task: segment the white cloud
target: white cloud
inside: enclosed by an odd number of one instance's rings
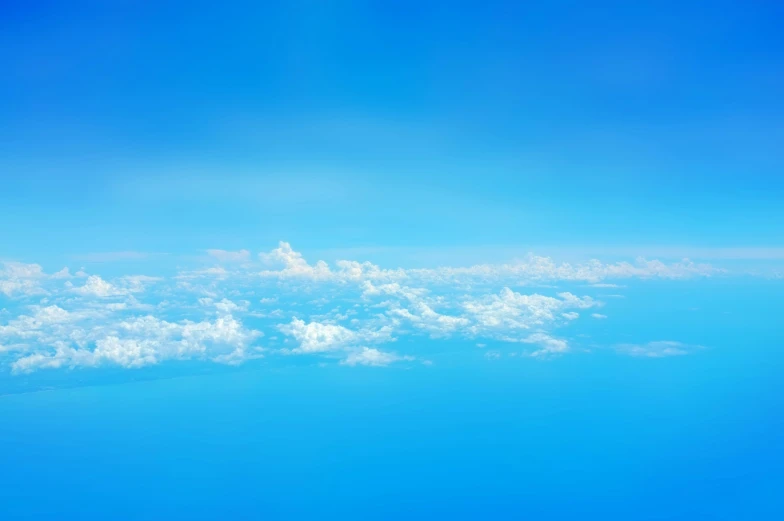
[[[104,280],[99,275],[90,275],[83,286],[73,288],[73,292],[86,296],[92,296],[101,298],[127,295],[128,291],[117,287],[110,283]]]
[[[281,241],[279,247],[266,254],[260,254],[260,258],[264,263],[282,265],[282,269],[278,270],[266,270],[261,272],[260,275],[265,276],[275,276],[284,278],[293,277],[309,278],[319,280],[324,280],[332,277],[332,273],[327,264],[323,261],[319,261],[313,266],[307,263],[301,253],[294,251],[291,247],[289,243]]]
[[[385,366],[398,361],[413,361],[415,358],[411,356],[400,356],[394,353],[380,351],[374,348],[362,347],[359,351],[355,351],[349,354],[340,364],[352,366],[358,365],[375,366]]]
[[[41,286],[42,282],[46,279],[46,275],[40,265],[36,264],[28,264],[17,262],[4,262],[0,271],[0,292],[8,297],[19,296],[27,297],[48,293]]]
[[[213,321],[194,322],[190,321],[170,322],[151,316],[137,317],[108,326],[84,329],[75,325],[44,332],[35,336],[54,339],[49,342],[52,348],[21,357],[11,364],[13,372],[29,372],[36,369],[66,367],[114,365],[130,368],[140,367],[174,359],[180,360],[197,358],[228,362],[241,359],[252,342],[262,334],[257,331],[249,330],[231,316],[222,316]],[[44,316],[52,322],[63,322],[69,319],[69,314],[63,311],[46,308],[38,313],[27,326],[27,331],[41,329],[40,316]]]
[[[289,324],[279,326],[279,330],[285,334],[294,337],[299,343],[299,347],[291,351],[297,353],[315,353],[335,350],[350,344],[358,339],[359,334],[340,325],[326,324],[315,322],[306,323],[302,320],[294,318]]]
[[[597,313],[593,313],[591,316],[596,319],[606,319],[607,317],[608,316],[603,314]]]
[[[51,275],[52,280],[53,279],[69,279],[73,277],[70,272],[68,267],[65,267]]]
[[[503,288],[500,293],[466,301],[463,305],[467,315],[471,317],[474,323],[470,329],[476,334],[486,334],[494,332],[505,332],[543,326],[556,320],[556,314],[570,308],[584,309],[601,305],[590,297],[578,297],[568,292],[557,294],[559,298],[546,296],[538,294],[526,295],[515,292],[508,288]]]
[[[139,293],[145,291],[148,285],[162,281],[162,278],[142,275],[132,275],[120,277],[113,283],[107,281],[96,275],[89,275],[82,286],[72,287],[71,291],[83,296],[101,298],[127,296],[133,293]],[[70,281],[65,285],[71,285]]]
[[[656,358],[685,355],[704,348],[702,346],[685,344],[677,341],[653,341],[646,344],[623,344],[616,346],[618,352],[632,356],[641,357]]]
[[[540,348],[530,353],[530,356],[535,357],[545,357],[562,354],[569,351],[569,345],[565,340],[555,338],[547,334],[539,332],[541,333],[535,333],[521,340],[523,343],[536,344]]]
[[[13,280],[24,279],[35,279],[45,277],[45,274],[41,266],[37,264],[29,264],[18,262],[4,262],[2,271],[0,269],[0,276],[6,277]]]
[[[336,263],[338,270],[332,270],[326,262],[320,260],[314,265],[309,264],[300,253],[294,250],[289,243],[281,241],[277,249],[258,255],[266,263],[281,266],[278,270],[263,270],[260,275],[270,277],[311,279],[317,281],[377,281],[396,282],[411,280],[433,283],[455,283],[460,282],[514,280],[519,282],[530,281],[567,281],[584,282],[600,285],[604,279],[653,278],[676,279],[716,275],[725,272],[708,264],[698,264],[686,259],[676,263],[668,264],[639,257],[634,264],[627,262],[606,264],[594,259],[582,264],[557,263],[550,258],[530,254],[518,262],[502,264],[481,264],[468,267],[446,267],[418,269],[383,269],[368,262],[341,260]],[[608,282],[599,287],[610,287]]]
[[[284,333],[273,346],[282,353],[320,356],[350,365],[380,365],[410,358],[410,354],[382,352],[381,345],[409,335],[463,339],[468,345],[504,342],[530,344],[530,357],[546,358],[569,351],[569,339],[557,337],[557,329],[571,322],[570,332],[581,323],[575,321],[585,312],[598,319],[606,317],[595,310],[604,304],[591,297],[550,289],[569,282],[604,287],[616,287],[604,279],[645,278],[674,279],[714,275],[722,270],[685,261],[671,265],[639,258],[636,262],[567,264],[532,255],[512,263],[455,267],[386,269],[367,262],[340,260],[331,267],[325,261],[309,262],[284,241],[276,249],[258,256],[264,267],[252,259],[249,251],[208,250],[208,254],[226,266],[183,272],[167,278],[132,275],[104,279],[101,275],[63,269],[50,275],[39,264],[7,263],[0,265],[0,298],[5,295],[12,307],[0,315],[0,340],[4,362],[20,372],[44,368],[114,365],[125,367],[139,367],[169,360],[196,359],[235,364],[259,356],[261,348],[254,343],[263,333],[244,325],[243,320],[268,333]],[[671,341],[618,346],[617,351],[636,356],[674,356],[694,349]],[[517,288],[536,285],[537,291],[526,295]]]
[[[415,327],[429,333],[433,336],[447,336],[459,329],[468,326],[470,321],[463,317],[447,315],[436,312],[433,308],[434,302],[426,297],[428,290],[421,288],[413,288],[402,286],[397,283],[392,283],[375,286],[369,281],[365,281],[362,286],[363,291],[362,296],[366,299],[378,296],[388,296],[397,297],[396,301],[387,301],[383,304],[390,309],[385,314],[394,320],[406,321]]]

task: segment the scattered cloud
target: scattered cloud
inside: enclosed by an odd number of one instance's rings
[[[620,287],[611,279],[684,279],[722,274],[723,270],[685,260],[672,264],[643,259],[608,264],[593,260],[582,264],[558,263],[547,257],[529,255],[514,263],[432,268],[384,268],[368,262],[340,260],[331,265],[324,261],[311,262],[285,242],[254,259],[249,250],[206,250],[220,264],[206,269],[183,270],[170,277],[131,275],[108,277],[66,267],[48,274],[41,265],[10,262],[0,263],[0,297],[4,310],[0,315],[0,343],[4,365],[19,374],[42,369],[113,366],[135,368],[176,360],[206,360],[234,365],[271,351],[289,355],[322,357],[349,366],[364,365],[377,366],[415,359],[416,353],[396,353],[382,347],[403,338],[459,339],[479,347],[503,343],[526,344],[528,357],[549,358],[570,352],[570,341],[557,331],[570,323],[569,332],[579,327],[582,315],[605,319],[598,311],[605,303],[594,297],[561,290],[556,287]],[[616,347],[618,352],[634,356],[659,357],[685,354],[699,348],[675,342],[653,342],[639,345],[624,344]],[[260,341],[266,332],[271,343],[262,348]],[[488,357],[500,356],[498,351],[488,350]],[[117,255],[97,258],[123,260]]]

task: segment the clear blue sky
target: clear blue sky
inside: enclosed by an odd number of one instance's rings
[[[784,5],[780,2],[142,2],[0,2],[0,520],[11,521],[322,519],[697,520],[784,519],[784,383],[784,146]]]
[[[779,246],[782,219],[782,64],[781,5],[777,2],[549,2],[538,6],[519,3],[332,2],[234,3],[194,2],[91,2],[83,4],[4,2],[0,34],[0,170],[4,179],[0,202],[12,218],[2,221],[0,239],[15,258],[47,252],[47,247],[74,254],[99,250],[186,251],[215,247],[240,248],[287,240],[305,247],[547,244]]]

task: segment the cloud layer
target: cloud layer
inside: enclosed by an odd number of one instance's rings
[[[596,261],[575,265],[532,255],[513,263],[458,267],[387,269],[368,262],[341,260],[331,266],[322,260],[312,263],[284,241],[278,247],[255,257],[248,251],[207,250],[214,264],[186,270],[166,278],[136,275],[108,278],[66,268],[48,275],[39,264],[5,263],[0,270],[0,367],[17,374],[43,369],[112,366],[133,368],[177,360],[201,360],[232,364],[266,356],[308,356],[349,366],[428,362],[418,352],[403,353],[387,347],[402,338],[418,336],[435,339],[461,338],[485,346],[488,341],[523,346],[525,355],[541,359],[568,353],[572,348],[567,334],[561,332],[587,315],[595,319],[608,318],[597,311],[604,305],[599,296],[577,294],[574,288],[623,287],[610,281],[638,279],[680,280],[718,275],[723,270],[685,260],[672,264],[643,259],[609,264]],[[694,349],[675,342],[653,342],[646,344],[616,346],[618,352],[635,356],[658,357],[684,354]],[[569,292],[552,286],[572,285]]]

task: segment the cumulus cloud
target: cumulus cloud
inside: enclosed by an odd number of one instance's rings
[[[302,320],[295,318],[288,324],[279,325],[278,329],[283,333],[294,338],[300,344],[289,352],[297,354],[310,353],[320,353],[344,349],[364,343],[378,343],[392,341],[392,328],[386,326],[376,329],[368,327],[358,330],[352,330],[340,325],[312,321],[307,323]]]
[[[261,336],[260,332],[247,329],[231,316],[220,317],[213,321],[194,322],[190,321],[170,322],[151,316],[138,317],[109,326],[85,329],[73,325],[70,330],[40,331],[39,337],[48,338],[51,348],[19,358],[11,364],[12,372],[29,372],[36,369],[87,366],[116,365],[129,368],[141,367],[173,359],[181,360],[198,358],[219,361],[241,360],[253,340]],[[56,310],[46,313],[52,321],[65,322],[69,314]],[[40,324],[32,323],[26,329],[41,329]]]
[[[302,320],[294,318],[289,324],[279,326],[279,330],[283,333],[292,337],[299,342],[299,347],[291,351],[297,353],[316,353],[334,350],[347,345],[357,340],[358,334],[340,325],[324,324],[317,322],[306,323]]]
[[[8,297],[21,296],[26,297],[44,294],[48,293],[40,286],[47,277],[40,265],[36,264],[28,264],[17,262],[4,262],[0,271],[0,292]]]
[[[260,254],[260,258],[264,263],[279,266],[279,270],[264,270],[259,274],[263,276],[272,276],[284,278],[294,277],[295,278],[307,278],[319,280],[324,280],[332,277],[332,273],[325,261],[318,261],[315,265],[311,266],[304,258],[301,253],[294,251],[288,242],[280,242],[279,247],[267,253]]]
[[[590,297],[578,297],[568,292],[560,293],[555,297],[546,296],[538,294],[524,295],[505,287],[497,294],[490,295],[466,301],[463,306],[468,315],[472,318],[473,324],[470,330],[476,334],[525,330],[546,325],[555,321],[561,312],[571,308],[584,309],[602,305]]]

